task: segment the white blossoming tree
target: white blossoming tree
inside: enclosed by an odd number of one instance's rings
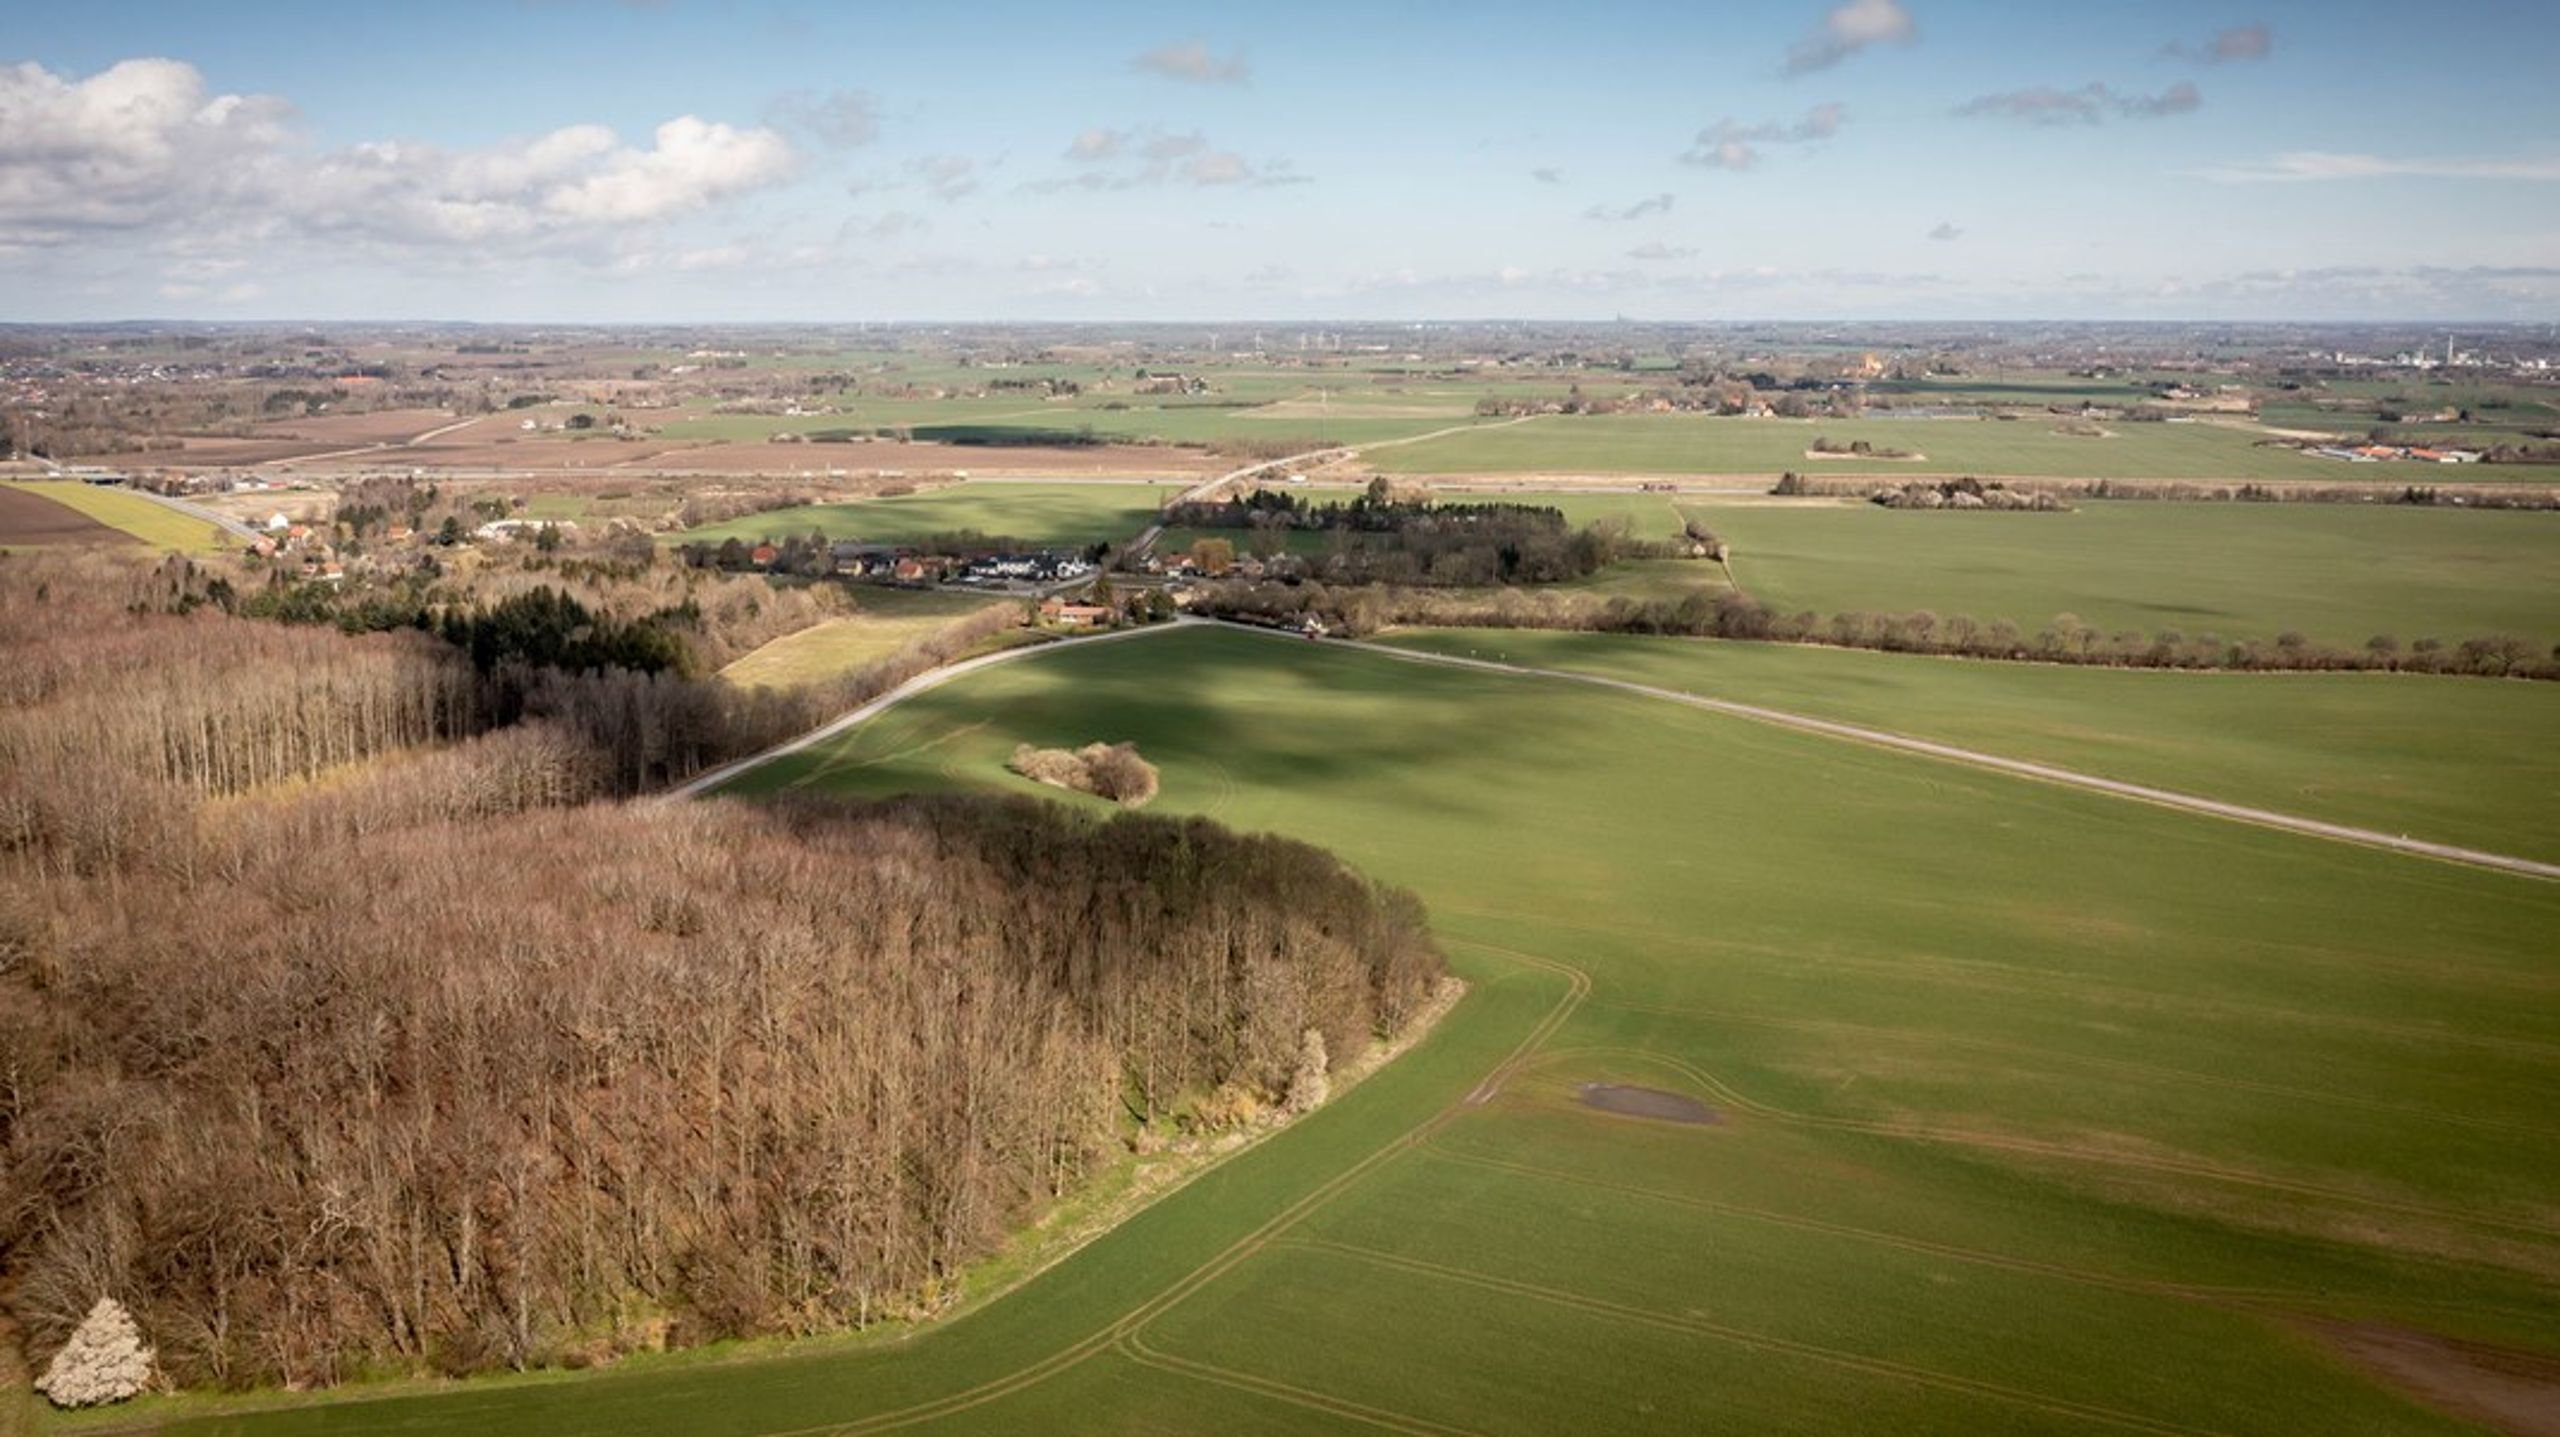
[[[151,1378],[154,1358],[128,1311],[114,1299],[101,1297],[69,1340],[56,1354],[34,1386],[58,1407],[77,1408],[125,1400],[144,1390]]]
[[[1285,1110],[1293,1116],[1310,1111],[1325,1101],[1329,1091],[1329,1057],[1322,1032],[1310,1026],[1304,1031],[1298,1057],[1284,1101]]]

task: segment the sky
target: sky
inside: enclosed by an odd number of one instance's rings
[[[162,318],[598,322],[1351,319],[1898,319],[2560,320],[2560,5],[2546,0],[2110,0],[1512,5],[1303,0],[1286,5],[772,3],[768,0],[507,0],[429,5],[0,0],[0,322]]]

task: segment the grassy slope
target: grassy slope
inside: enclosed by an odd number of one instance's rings
[[[106,525],[129,533],[144,543],[161,549],[194,552],[222,547],[227,537],[219,527],[186,515],[130,492],[72,481],[11,481],[10,486],[60,503]]]
[[[2359,646],[2376,633],[2452,640],[2495,632],[2517,633],[2543,644],[2560,641],[2560,514],[2385,507],[2096,502],[2064,515],[1898,511],[1857,503],[1719,505],[1685,501],[1683,507],[1728,539],[1738,580],[1756,597],[1782,609],[1909,611],[2013,620],[2031,632],[2065,611],[2103,629],[2269,639],[2290,628],[2336,646]]]
[[[1038,544],[1077,545],[1130,539],[1152,521],[1160,505],[1183,487],[1177,484],[1111,483],[1042,484],[974,481],[899,498],[800,507],[756,514],[684,532],[676,540],[717,542],[732,537],[747,541],[820,531],[832,538],[882,543],[903,543],[934,534],[970,529]]]
[[[969,594],[866,588],[857,591],[861,612],[774,639],[723,668],[720,677],[744,686],[791,687],[846,675],[875,662],[963,616],[998,603],[1021,603]]]
[[[1427,630],[1395,634],[1386,641],[1401,646],[1591,673],[1871,726],[2224,800],[2534,858],[2560,861],[2560,756],[2547,741],[2560,727],[2560,685],[2363,674],[2193,674],[2000,664],[1817,648],[1607,635]]]
[[[2560,477],[2550,466],[2453,469],[2418,463],[2346,464],[2255,445],[2255,435],[2207,424],[2117,424],[2112,439],[2056,433],[2053,420],[1757,420],[1689,415],[1621,415],[1559,418],[1507,429],[1457,435],[1382,451],[1372,461],[1386,471],[1412,474],[1502,472],[1718,474],[1855,474],[1960,473],[2078,478],[2444,482],[2538,482]],[[1806,452],[1817,436],[1919,452],[1921,461],[1809,457]]]
[[[1158,807],[1306,837],[1424,895],[1476,993],[1424,1048],[1313,1121],[1217,1171],[1012,1297],[906,1345],[707,1370],[683,1367],[310,1414],[224,1429],[777,1432],[974,1392],[951,1425],[977,1430],[1317,1429],[1341,1418],[1305,1402],[1350,1402],[1486,1431],[1930,1428],[1993,1432],[2092,1426],[2098,1412],[2244,1432],[2454,1430],[2324,1356],[2295,1323],[2321,1313],[2551,1348],[2560,1248],[2551,1235],[2560,1034],[2547,949],[2560,895],[2541,885],[2187,816],[1560,684],[1411,668],[1323,645],[1202,631],[1050,653],[958,682],[751,781],[875,793],[945,785],[1023,791],[1000,767],[1012,743],[1134,738],[1166,775]],[[1710,1128],[1604,1118],[1573,1101],[1580,1081],[1640,1082],[1692,1092],[1725,1114]],[[2185,1296],[2187,1285],[2255,1290],[2248,1304]],[[1494,1085],[1478,1085],[1525,1038],[1530,1060]],[[1062,1353],[1039,1384],[987,1385]]]

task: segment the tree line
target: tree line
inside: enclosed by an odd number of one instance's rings
[[[1190,820],[1095,816],[1027,799],[644,806],[590,801],[660,781],[730,738],[682,733],[697,684],[667,671],[476,668],[466,654],[417,631],[366,635],[253,622],[201,601],[177,613],[164,584],[93,567],[0,560],[0,1289],[39,1366],[104,1295],[126,1306],[179,1384],[330,1383],[358,1373],[527,1367],[729,1335],[802,1332],[930,1314],[951,1297],[958,1272],[1144,1136],[1311,1102],[1327,1070],[1410,1021],[1443,971],[1418,904],[1307,846]]]
[[[1350,638],[1398,625],[1562,630],[1795,643],[1895,652],[2109,667],[2249,671],[2378,671],[2485,677],[2560,679],[2560,647],[2546,650],[2516,635],[2493,634],[2450,640],[2377,634],[2356,649],[2322,645],[2293,630],[2267,640],[2174,631],[2108,631],[2065,613],[2038,627],[1920,610],[1897,613],[1781,611],[1739,593],[1701,588],[1672,599],[1504,589],[1469,591],[1307,583],[1232,581],[1204,588],[1191,606],[1194,613],[1261,624],[1296,625],[1310,619]]]
[[[2336,504],[2381,504],[2511,510],[2560,510],[2560,486],[2527,486],[2399,484],[2227,483],[2160,480],[2068,480],[2012,478],[1986,482],[1967,475],[1935,486],[1943,497],[1966,491],[1985,498],[1999,490],[2030,504],[2078,499],[2147,501]],[[1858,497],[1883,502],[1884,496],[1900,494],[1907,486],[1873,476],[1819,476],[1786,471],[1769,491],[1774,495]]]
[[[1165,518],[1170,527],[1250,531],[1266,561],[1300,577],[1331,585],[1396,584],[1453,587],[1560,583],[1586,577],[1619,560],[1686,554],[1690,549],[1635,540],[1621,521],[1573,527],[1562,511],[1551,507],[1497,502],[1443,503],[1394,497],[1382,478],[1366,493],[1347,502],[1310,503],[1299,495],[1264,489],[1224,499],[1170,505]],[[1307,530],[1329,535],[1327,546],[1313,553],[1284,553],[1277,534]]]

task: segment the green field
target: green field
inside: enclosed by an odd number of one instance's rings
[[[822,532],[830,539],[889,544],[911,543],[933,535],[969,530],[1043,546],[1077,546],[1129,540],[1154,521],[1160,506],[1184,487],[1169,483],[969,481],[908,496],[768,511],[672,535],[674,542],[718,542],[732,537],[746,541]]]
[[[1833,475],[1962,474],[2090,479],[2281,480],[2412,483],[2549,481],[2560,474],[2549,466],[2455,469],[2420,463],[2347,464],[2257,445],[2255,435],[2233,428],[2200,423],[2111,423],[2112,437],[2085,437],[2057,432],[2058,419],[1974,420],[1766,420],[1690,415],[1558,416],[1523,425],[1455,435],[1380,451],[1370,461],[1387,472],[1408,474],[1501,473],[1728,475]],[[1809,458],[1807,452],[1817,437],[1917,452],[1922,459]]]
[[[719,1366],[688,1364],[203,1425],[220,1432],[776,1433],[934,1423],[955,1431],[1319,1431],[1361,1420],[1413,1430],[2457,1432],[2460,1424],[2395,1393],[2334,1350],[2339,1329],[2424,1333],[2558,1357],[2560,1012],[2550,951],[2560,889],[2006,777],[1566,683],[1415,667],[1340,647],[1214,630],[1043,652],[921,696],[867,727],[748,776],[751,789],[1035,791],[1002,770],[1011,746],[1131,738],[1164,773],[1159,808],[1307,838],[1423,896],[1472,994],[1419,1050],[1281,1137],[1248,1150],[1006,1298],[910,1340]],[[1610,1116],[1582,1104],[1583,1083],[1638,1084],[1685,1094],[1715,1110],[1709,1126]]]
[[[964,593],[867,587],[855,590],[859,614],[830,620],[770,641],[721,670],[720,677],[742,686],[787,688],[842,677],[881,660],[962,617],[998,604],[1023,602]]]
[[[2104,630],[2265,639],[2293,629],[2334,647],[2357,647],[2378,633],[2409,641],[2512,633],[2545,645],[2560,640],[2560,514],[2385,506],[2092,502],[2061,514],[1889,510],[1851,502],[1721,504],[1686,500],[1681,506],[1729,540],[1737,580],[1754,596],[1781,610],[1908,612],[2012,620],[2031,633],[2064,612]]]
[[[123,531],[150,547],[183,552],[198,552],[224,547],[229,541],[221,527],[189,516],[134,493],[122,489],[71,481],[9,481],[7,486],[56,502],[107,526]]]
[[[1868,726],[2217,799],[2497,852],[2560,862],[2560,712],[2560,684],[2381,674],[2207,674],[1981,662],[1814,647],[1613,635],[1413,629],[1387,636],[1389,645],[1600,675]]]
[[[1402,388],[1382,393],[1372,386],[1319,385],[1302,376],[1220,373],[1215,393],[1199,396],[1160,396],[1096,391],[1077,396],[1045,399],[1030,393],[917,398],[841,394],[819,398],[833,413],[801,415],[693,413],[666,421],[655,430],[662,438],[754,442],[780,434],[902,431],[914,439],[1009,444],[1096,441],[1204,445],[1250,440],[1302,439],[1311,447],[1320,442],[1373,443],[1478,423],[1473,407],[1484,390]]]

